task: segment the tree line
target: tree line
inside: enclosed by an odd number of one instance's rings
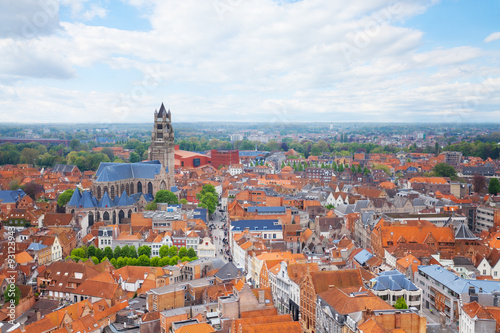
[[[88,246],[83,246],[72,250],[70,255],[65,259],[71,259],[76,262],[91,260],[96,264],[109,260],[112,265],[117,269],[127,266],[141,266],[162,267],[171,265],[175,265],[179,262],[193,261],[198,259],[196,252],[193,248],[180,247],[179,249],[175,246],[162,245],[159,250],[159,256],[151,257],[151,248],[146,245],[141,246],[136,250],[136,246],[130,246],[126,245],[122,247],[118,246],[113,249],[108,246],[103,250],[92,245]]]

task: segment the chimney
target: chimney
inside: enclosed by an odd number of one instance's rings
[[[401,312],[397,311],[396,313],[395,311],[395,327],[396,329],[401,328],[401,322],[402,316]]]
[[[37,309],[35,312],[36,312],[36,316],[38,322],[39,321],[41,320],[41,311]]]
[[[258,293],[258,303],[261,304],[265,304],[265,291],[263,290],[259,290]]]

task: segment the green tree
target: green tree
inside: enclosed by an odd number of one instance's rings
[[[160,259],[158,263],[158,266],[161,267],[167,266],[171,265],[171,261],[169,257],[164,257]]]
[[[148,246],[147,245],[143,245],[138,248],[138,254],[139,256],[146,255],[149,259],[151,255],[151,248]]]
[[[130,163],[136,163],[141,161],[141,156],[138,154],[134,152],[133,152],[131,153],[130,154],[129,159]]]
[[[154,267],[158,267],[159,265],[160,257],[154,256],[156,257],[151,258],[150,262],[150,266]]]
[[[394,308],[399,309],[408,309],[407,303],[405,301],[403,297],[400,297],[396,302],[394,306]]]
[[[119,257],[117,260],[117,268],[121,268],[127,265],[126,259],[122,257]]]
[[[121,246],[117,246],[113,251],[113,256],[116,260],[117,259],[122,256],[122,251],[120,247]]]
[[[138,259],[138,265],[141,266],[150,266],[150,259],[149,257],[145,255],[140,255]]]
[[[499,193],[500,191],[500,183],[498,179],[499,178],[492,178],[489,183],[488,190],[489,193],[495,195]]]
[[[193,248],[189,248],[187,251],[187,256],[191,258],[197,257],[195,256],[197,255],[194,249]]]
[[[168,256],[169,252],[169,247],[168,245],[164,245],[162,246],[161,246],[159,250],[160,258],[163,258]]]
[[[111,148],[110,148],[107,147],[102,149],[101,153],[106,155],[107,157],[108,155],[109,160],[112,161],[114,160],[114,154]]]
[[[180,260],[180,257],[176,255],[177,256],[172,256],[174,257],[170,258],[170,265],[177,265],[179,260]]]
[[[8,284],[8,285],[4,293],[4,299],[6,304],[11,302],[11,300],[14,300],[14,305],[18,306],[21,295],[21,294],[20,290],[17,285],[13,284]]]
[[[329,204],[324,207],[329,210],[335,209],[334,205],[330,204]]]
[[[181,262],[186,262],[187,260],[187,262],[191,261],[189,257],[187,256],[181,257]]]
[[[105,256],[101,259],[100,263],[101,261],[101,263],[106,261],[107,259],[108,261],[108,257],[106,256]]]
[[[128,251],[128,255],[127,256],[131,258],[136,258],[138,257],[137,252],[135,246],[130,246]]]
[[[37,149],[28,148],[24,148],[21,153],[20,158],[20,162],[29,164],[34,165],[37,160],[38,160],[39,152]]]
[[[99,260],[100,261],[104,256],[103,251],[99,248],[96,249],[96,253],[95,255]]]
[[[71,256],[73,256],[81,258],[85,258],[85,251],[81,248],[76,248],[71,251]]]
[[[9,189],[12,190],[16,190],[20,188],[20,181],[18,179],[14,179],[9,182]]]
[[[187,199],[184,198],[180,200],[180,203],[183,204],[188,204],[188,203]]]
[[[211,193],[207,193],[204,195],[199,197],[199,202],[198,206],[204,208],[208,209],[209,214],[213,214],[215,211],[218,204],[218,198],[216,194]]]
[[[95,256],[96,252],[96,247],[94,245],[90,245],[87,250],[87,255],[88,257],[92,257]]]
[[[93,256],[92,255],[91,259],[95,265],[99,264],[99,259],[97,257]]]
[[[187,256],[187,248],[183,246],[183,247],[180,248],[178,252],[178,256],[182,258],[183,257]]]
[[[113,266],[116,270],[117,268],[117,260],[116,258],[112,258],[110,261],[110,262]]]
[[[157,210],[157,203],[153,201],[152,201],[145,206],[145,210],[149,210],[153,211]]]
[[[437,163],[433,169],[433,170],[436,175],[440,177],[446,177],[455,178],[456,176],[456,171],[454,167],[445,163]]]
[[[174,204],[178,204],[178,199],[176,195],[170,191],[166,190],[160,190],[156,193],[154,201],[157,203],[163,203]]]
[[[177,255],[178,254],[178,250],[176,246],[172,245],[169,249],[168,252],[168,256],[171,258]]]
[[[110,249],[112,248],[108,246],[104,248],[103,255],[108,258],[113,258],[114,254],[112,249]]]

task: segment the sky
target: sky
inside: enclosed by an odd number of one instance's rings
[[[369,0],[23,0],[0,0],[0,122],[37,123],[152,123],[154,111],[163,103],[172,113],[172,122],[221,121],[250,121],[273,122],[279,125],[289,122],[459,122],[500,122],[500,0]]]

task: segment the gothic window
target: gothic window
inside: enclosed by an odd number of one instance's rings
[[[139,182],[137,184],[137,191],[138,193],[142,193],[142,184],[143,183]]]
[[[115,195],[115,188],[113,184],[110,189],[110,195],[111,199],[114,199]]]
[[[97,188],[97,197],[100,201],[101,197],[101,188],[99,185]]]
[[[128,195],[132,194],[130,192],[130,188],[128,182],[125,187],[125,190],[127,194]]]
[[[121,184],[120,192],[119,195],[121,195],[125,189],[124,184]]]
[[[148,187],[147,193],[151,194],[152,196],[153,194],[153,186],[151,182],[148,182],[147,188]]]
[[[134,183],[130,183],[130,194],[134,194]]]
[[[103,220],[108,221],[109,221],[109,213],[108,212],[104,212],[103,215]]]
[[[125,211],[121,210],[119,212],[119,222],[121,225],[122,221],[122,220],[125,216],[124,212]]]

